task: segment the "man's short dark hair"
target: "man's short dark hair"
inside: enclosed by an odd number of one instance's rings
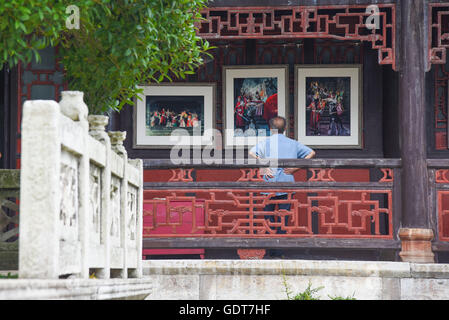
[[[286,130],[287,122],[285,118],[281,117],[274,117],[269,121],[270,129],[272,130],[276,130],[281,134],[285,132]]]

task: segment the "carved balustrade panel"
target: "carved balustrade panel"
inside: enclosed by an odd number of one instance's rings
[[[122,212],[121,207],[121,183],[120,178],[115,176],[111,176],[111,191],[110,195],[111,211],[111,219],[109,229],[111,240],[111,244],[113,247],[120,248],[121,244],[121,216]]]
[[[77,274],[81,272],[79,261],[81,260],[80,222],[80,169],[79,171],[80,163],[79,158],[72,153],[62,149],[60,171],[59,186],[60,190],[59,233],[60,271],[61,275],[70,274]]]
[[[144,211],[144,237],[337,237],[360,238],[392,238],[392,217],[393,213],[392,198],[392,190],[302,189],[229,189],[221,188],[206,190],[197,189],[181,190],[145,190]],[[388,220],[389,229],[381,231],[384,220]],[[276,197],[283,193],[284,197]]]
[[[126,220],[127,236],[127,242],[135,243],[137,239],[137,222],[138,208],[137,204],[138,198],[138,188],[128,184],[128,192],[127,203],[128,207]]]
[[[19,230],[16,226],[19,222],[19,216],[17,215],[19,211],[19,207],[17,203],[11,200],[11,198],[18,198],[18,194],[11,194],[7,195],[6,193],[0,192],[0,242],[8,242],[14,239],[17,235]]]
[[[18,247],[19,243],[18,239],[19,229],[19,221],[20,171],[18,170],[4,170],[0,169],[0,270],[17,270],[18,266]]]
[[[61,196],[60,201],[60,221],[61,225],[60,229],[60,240],[64,242],[78,241],[79,206],[79,169],[78,171],[79,164],[78,159],[68,153],[63,151],[62,156],[60,183]]]
[[[0,243],[17,243],[18,238],[17,237],[19,229],[18,227],[19,221],[19,206],[18,201],[19,197],[20,175],[18,170],[0,170]]]
[[[101,168],[91,164],[90,169],[90,179],[89,183],[90,187],[89,193],[90,215],[90,234],[89,241],[94,245],[99,245],[102,243],[101,238],[101,226],[102,216],[101,193],[101,184],[102,186],[101,177]]]

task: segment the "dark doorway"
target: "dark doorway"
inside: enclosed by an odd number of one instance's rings
[[[0,168],[5,169],[15,169],[15,149],[17,126],[14,120],[14,115],[17,115],[15,105],[16,101],[12,97],[17,95],[17,87],[13,85],[16,73],[16,69],[10,69],[7,65],[3,65],[0,71],[0,155],[1,153],[0,162]]]
[[[4,164],[6,154],[5,149],[5,142],[6,134],[5,129],[6,125],[5,120],[5,105],[7,94],[7,89],[5,81],[6,73],[6,67],[3,66],[3,67],[0,72],[0,88],[1,92],[0,97],[0,168],[5,168],[5,162]]]

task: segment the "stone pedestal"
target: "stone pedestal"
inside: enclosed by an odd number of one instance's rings
[[[402,250],[399,254],[403,262],[420,263],[435,263],[434,256],[432,250],[431,241],[433,240],[434,236],[433,230],[429,229],[401,229],[399,232],[399,237],[402,243]]]

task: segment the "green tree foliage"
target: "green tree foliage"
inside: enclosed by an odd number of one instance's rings
[[[42,49],[48,46],[55,46],[66,27],[66,9],[70,1],[66,0],[0,0],[0,65],[7,63],[11,66],[15,65],[20,61],[27,63],[31,62],[33,55],[36,60],[40,60],[38,50]],[[93,0],[81,0],[76,3],[86,9],[93,5]]]
[[[50,45],[59,45],[60,60],[65,70],[70,90],[83,91],[91,113],[103,113],[111,109],[118,111],[126,104],[133,104],[133,99],[141,91],[138,86],[146,83],[159,82],[165,79],[184,78],[188,74],[193,74],[195,69],[203,62],[204,55],[209,48],[209,44],[197,36],[194,22],[201,19],[200,11],[208,0],[98,0],[68,1],[46,0],[8,0],[9,5],[0,1],[0,12],[2,17],[0,27],[0,38],[5,45],[1,50],[3,60],[13,65],[19,60],[29,62],[32,57],[31,53]],[[80,18],[80,29],[66,29],[66,21],[70,14],[66,12],[67,5],[75,4],[79,8]],[[8,22],[3,22],[4,13],[8,16]],[[23,20],[20,11],[26,16]]]
[[[139,92],[138,85],[153,82],[159,82],[172,76],[182,78],[189,74],[194,73],[194,69],[203,62],[203,54],[208,48],[208,43],[197,36],[194,22],[200,19],[200,9],[204,7],[206,0],[99,0],[82,18],[80,30],[72,30],[63,42],[62,62],[66,69],[71,89],[84,91],[87,104],[92,112],[103,112],[109,109],[120,110],[124,104],[133,104],[132,98]]]

